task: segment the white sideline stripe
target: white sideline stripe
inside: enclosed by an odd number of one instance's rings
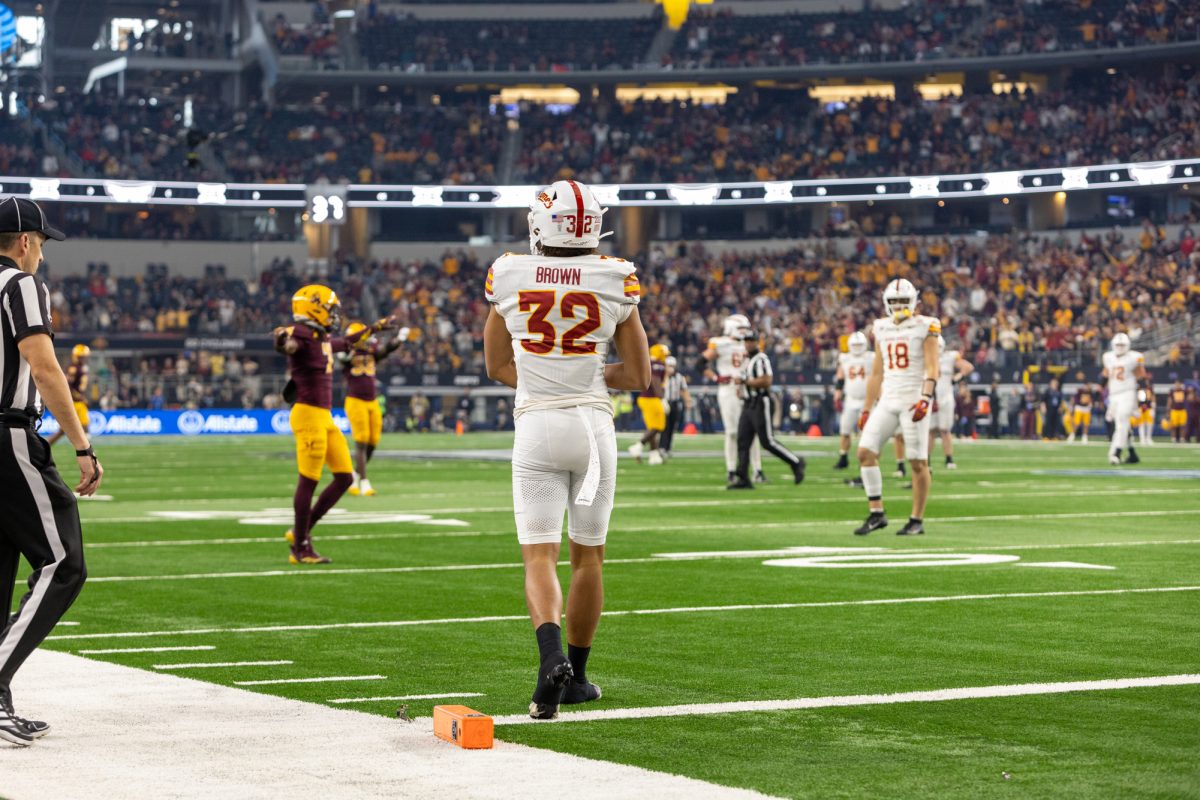
[[[205,539],[172,540],[168,539],[135,541],[93,542],[86,543],[84,547],[101,549],[175,546],[191,546],[249,544],[268,544],[279,545],[283,540],[283,536],[269,537],[237,537]],[[449,532],[352,534],[346,535],[321,535],[321,541],[362,541],[421,538],[452,538],[498,536],[515,536],[515,533],[508,531],[485,532],[481,531],[453,531]]]
[[[12,800],[40,798],[185,798],[189,800],[277,800],[284,798],[335,800],[427,800],[431,798],[569,798],[585,800],[762,800],[764,795],[649,770],[497,741],[492,751],[467,751],[436,739],[427,727],[344,706],[292,700],[267,691],[230,687],[39,648],[12,684],[22,705],[53,721],[58,733],[19,753],[0,749],[0,794]],[[297,769],[295,759],[280,758],[280,742],[304,741],[304,769]]]
[[[933,596],[766,604],[747,604],[604,611],[601,615],[606,617],[732,611],[893,605],[1002,599],[1032,599],[1052,597],[1073,597],[1186,592],[1200,591],[1200,585],[1139,588]],[[468,617],[295,625],[266,626],[75,634],[51,636],[46,640],[65,640],[200,635],[224,633],[266,633],[323,630],[387,628],[450,624],[528,621],[528,614]]]
[[[421,573],[428,572],[450,572],[523,568],[523,563],[506,563],[360,568],[341,568],[306,570],[291,569],[258,571],[89,577],[89,583],[105,583],[283,577]],[[1077,513],[926,518],[932,523],[994,521],[1015,521],[1041,519],[1123,517],[1140,517],[1200,515],[1200,509],[1132,512],[1114,512],[1103,514],[1081,512]],[[682,561],[710,560],[713,556],[685,558],[678,556],[668,558],[654,557],[607,559],[605,565],[661,563],[674,563]],[[744,529],[778,527],[791,528],[850,524],[845,520],[825,520],[743,525]],[[661,531],[669,528],[621,528],[621,532],[646,531]],[[729,530],[729,524],[710,526],[693,526],[692,530],[711,528]],[[570,564],[564,560],[560,565]]]
[[[76,651],[81,655],[129,654],[140,653],[151,653],[193,651],[214,651],[216,646],[206,645],[195,646],[154,647],[140,648],[85,649]]]
[[[1021,562],[1014,566],[1041,568],[1069,568],[1099,570],[1115,570],[1116,566],[1103,565],[1087,563],[1067,561],[1059,561],[1055,562]]]
[[[1200,544],[1200,539],[1180,539],[1176,540],[1160,540],[1109,542],[1006,545],[896,549],[863,547],[855,548],[829,548],[840,553],[864,553],[884,551],[911,556],[936,553],[944,553],[1041,550],[1129,547],[1164,545],[1187,545]],[[748,559],[752,560],[810,554],[816,548],[799,546],[765,548],[758,550],[676,552],[655,553],[654,556],[665,559],[685,561],[715,559]]]
[[[831,696],[772,701],[748,701],[567,712],[562,712],[555,721],[559,723],[759,712],[767,712],[840,707],[1028,696],[1154,687],[1200,685],[1200,674],[1180,674],[1151,677],[1065,682],[1000,685],[887,694]],[[539,722],[526,714],[493,717],[495,725],[515,725]]]
[[[222,668],[252,666],[268,666],[291,665],[295,662],[288,660],[267,660],[265,661],[223,662],[207,662],[164,664],[154,664],[153,669],[160,670],[196,669],[211,668]]]
[[[636,502],[617,502],[614,510],[668,507],[738,506],[793,505],[798,501],[794,498],[764,498],[751,500]],[[1059,497],[1066,491],[1073,497],[1090,496],[1172,495],[1190,493],[1190,489],[1152,488],[1140,491],[1136,489],[1100,490],[1065,490],[1022,492],[1021,497]],[[429,514],[434,515],[512,512],[511,505],[463,508],[403,509],[377,512],[381,514]],[[229,522],[237,519],[191,519],[169,518],[147,515],[139,516],[87,519],[87,524],[157,522]],[[1001,498],[1014,484],[999,484],[996,492],[980,492],[934,495],[932,499],[940,501],[964,501]],[[861,504],[863,500],[861,490],[847,490],[846,496],[804,499],[805,505],[846,504]],[[457,531],[431,531],[394,534],[387,538],[433,538],[478,535],[473,532]],[[283,537],[246,537],[232,539],[231,542],[254,541],[277,542]],[[903,491],[885,493],[884,498],[898,500],[908,495]],[[256,512],[249,510],[242,512],[231,510],[221,514],[242,514],[249,520]],[[447,524],[448,521],[429,520],[424,523],[401,523],[406,524]],[[341,536],[322,535],[321,540],[343,539]],[[99,543],[91,546],[119,546],[119,543]],[[345,535],[345,539],[365,538],[358,535]],[[830,487],[839,485],[831,482]]]
[[[243,681],[235,681],[234,684],[240,686],[251,686],[285,684],[312,683],[386,680],[386,676],[380,675],[361,675],[359,676],[337,676],[302,678]]]
[[[464,693],[441,693],[392,696],[330,699],[325,702],[333,704],[345,704],[387,701],[422,700],[431,699],[485,697],[483,693],[462,692]]]

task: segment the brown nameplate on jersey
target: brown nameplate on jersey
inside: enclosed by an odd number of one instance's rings
[[[549,267],[539,266],[536,270],[535,281],[542,283],[548,282],[553,283],[579,285],[581,282],[581,268]]]

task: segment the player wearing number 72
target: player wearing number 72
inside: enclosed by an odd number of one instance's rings
[[[532,202],[529,215],[531,254],[501,256],[488,272],[484,295],[492,305],[483,334],[488,376],[516,390],[514,409],[515,431],[512,461],[514,513],[525,569],[525,595],[539,649],[540,665],[529,713],[536,719],[554,718],[560,703],[577,703],[600,699],[600,688],[587,680],[585,669],[603,604],[601,567],[615,493],[617,452],[609,389],[645,391],[651,376],[647,339],[637,309],[641,293],[633,263],[597,253],[604,210],[587,186],[570,180],[556,182]],[[568,651],[563,653],[561,640],[562,594],[556,573],[565,512],[568,522],[572,576],[566,611]],[[611,346],[615,346],[623,362],[606,364]]]
[[[924,534],[923,517],[931,482],[928,466],[930,411],[939,376],[939,348],[940,322],[935,318],[915,314],[919,296],[912,283],[902,278],[890,282],[884,290],[883,299],[888,316],[874,321],[875,359],[867,385],[866,399],[860,422],[862,430],[858,452],[862,481],[871,511],[865,522],[854,531],[859,536],[888,526],[882,500],[882,478],[877,459],[883,445],[900,428],[912,472],[913,490],[912,515],[898,535]]]

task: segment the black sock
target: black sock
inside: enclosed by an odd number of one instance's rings
[[[567,654],[572,666],[575,681],[586,683],[586,676],[585,669],[591,647],[581,647],[568,643]]]
[[[561,629],[559,625],[547,622],[537,628],[536,633],[541,661],[545,662],[549,657],[562,652],[561,635]]]
[[[922,519],[916,517],[910,516],[909,521],[912,523],[918,523],[918,524],[922,523]]]
[[[1128,449],[1129,449],[1129,455],[1131,458],[1136,457],[1136,453],[1135,449],[1131,444]]]
[[[946,456],[945,459],[945,463],[948,464],[953,463],[953,456]]]

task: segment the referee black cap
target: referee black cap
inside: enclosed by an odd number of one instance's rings
[[[48,224],[46,217],[39,205],[32,200],[10,196],[2,196],[0,200],[0,233],[40,232],[52,240],[62,241],[66,238],[64,233]]]

